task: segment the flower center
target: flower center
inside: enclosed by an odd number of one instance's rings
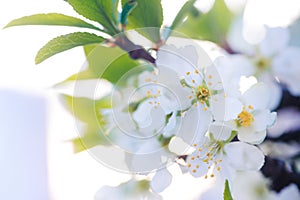
[[[252,114],[245,110],[243,110],[238,116],[238,117],[237,121],[238,125],[245,127],[247,127],[251,126],[251,125],[254,120],[254,118]]]
[[[207,169],[206,173],[204,177],[206,179],[209,177],[213,178],[214,176],[215,178],[215,172],[219,172],[221,169],[220,163],[221,164],[223,159],[217,158],[217,154],[222,153],[223,145],[219,146],[219,144],[217,143],[212,143],[210,144],[204,144],[203,146],[199,146],[196,144],[193,145],[194,149],[195,147],[195,152],[192,156],[188,158],[187,162],[187,166],[192,173],[196,173],[200,170],[204,170],[199,168],[204,165]]]
[[[269,68],[271,63],[271,61],[269,59],[265,58],[262,58],[258,59],[255,63],[256,65],[259,70],[265,70]]]
[[[206,87],[202,86],[198,86],[196,93],[196,97],[199,102],[203,104],[203,103],[208,101],[210,96],[210,92],[209,91]]]

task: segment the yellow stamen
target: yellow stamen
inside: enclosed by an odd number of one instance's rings
[[[254,118],[252,114],[245,110],[243,110],[238,116],[237,122],[239,122],[237,123],[244,127],[250,127],[252,123],[254,120]]]
[[[207,101],[209,99],[210,95],[210,94],[209,90],[205,87],[199,86],[196,92],[196,96],[197,100],[201,103]]]

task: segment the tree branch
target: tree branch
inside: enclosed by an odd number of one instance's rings
[[[265,177],[267,177],[271,179],[272,180],[271,185],[271,189],[272,189],[277,192],[279,192],[284,188],[289,185],[293,183],[297,185],[298,189],[300,189],[300,174],[294,171],[290,170],[284,162],[278,159],[273,158],[266,156],[265,159],[265,163],[261,170]]]
[[[142,46],[134,44],[133,42],[128,39],[125,35],[121,35],[115,39],[114,44],[115,44],[121,48],[123,50],[127,52],[132,59],[142,59],[147,61],[155,65],[155,60]]]

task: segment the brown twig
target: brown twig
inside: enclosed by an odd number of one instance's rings
[[[115,39],[114,44],[115,44],[121,48],[123,50],[127,52],[132,59],[142,59],[147,61],[155,65],[155,60],[142,46],[134,44],[133,42],[128,39],[125,35],[121,35]]]
[[[277,192],[279,192],[284,188],[292,183],[296,184],[299,189],[300,189],[300,174],[289,169],[284,162],[278,159],[272,158],[266,156],[265,160],[265,164],[261,170],[265,177],[267,177],[271,179],[272,180],[271,184],[271,188]]]

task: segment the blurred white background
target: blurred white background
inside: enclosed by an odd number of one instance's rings
[[[117,185],[121,182],[129,179],[128,175],[118,173],[103,166],[97,162],[86,152],[73,154],[71,145],[67,141],[77,135],[74,119],[62,106],[57,97],[57,90],[52,88],[52,86],[78,71],[81,67],[85,60],[83,49],[79,47],[55,56],[38,65],[34,65],[34,58],[37,51],[49,40],[59,35],[69,33],[78,29],[67,27],[25,26],[0,30],[0,113],[0,195],[2,199],[13,200],[21,199],[28,200],[46,199],[53,200],[92,200],[96,191],[104,185]],[[285,26],[300,13],[300,0],[251,0],[247,12],[247,18],[253,27],[259,27],[263,24],[274,26],[280,25]],[[0,27],[4,27],[7,23],[13,19],[32,14],[54,12],[63,13],[69,15],[78,16],[64,0],[11,0],[0,2]],[[175,191],[181,190],[187,200],[193,197],[192,191],[198,188],[199,181],[185,177],[178,176],[164,194],[167,199],[181,198]],[[165,11],[165,24],[170,24],[176,13],[185,1],[181,0],[162,0]],[[211,5],[208,0],[199,1],[198,5],[205,10],[205,5]],[[237,5],[242,2],[238,0],[227,0]],[[190,187],[184,187],[188,179]]]

